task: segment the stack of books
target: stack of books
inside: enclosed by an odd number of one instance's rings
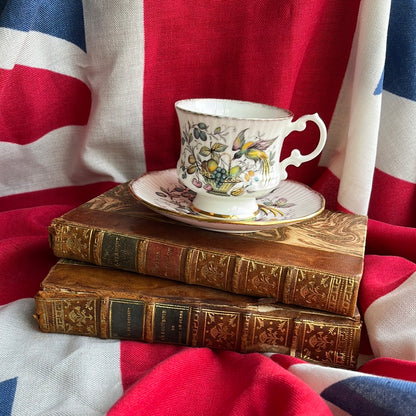
[[[149,209],[133,197],[126,182],[53,220],[49,226],[50,243],[54,253],[60,259],[45,278],[35,298],[37,322],[43,332],[83,335],[105,338],[129,339],[152,343],[165,343],[248,352],[280,353],[295,356],[307,361],[332,366],[353,369],[357,363],[362,322],[357,309],[357,299],[363,267],[367,217],[326,210],[313,218],[288,226],[243,234],[223,233],[201,229],[172,220]]]

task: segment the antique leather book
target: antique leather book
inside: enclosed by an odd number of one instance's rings
[[[311,362],[346,368],[356,368],[362,322],[357,311],[353,318],[310,309],[277,304],[265,299],[236,295],[222,291],[129,272],[61,259],[51,270],[42,283],[41,288],[35,298],[37,319],[41,330],[45,332],[84,335],[105,338],[131,339],[151,343],[163,343],[246,352],[273,352],[292,355]]]
[[[354,316],[360,281],[362,277],[367,218],[362,216],[325,210],[315,218],[289,226],[244,234],[231,234],[205,230],[175,221],[150,210],[132,196],[127,183],[118,186],[53,220],[49,227],[50,243],[56,257],[68,258],[140,273],[214,288],[238,294],[274,298],[276,302],[313,308],[347,316]]]

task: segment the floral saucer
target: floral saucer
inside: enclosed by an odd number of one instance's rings
[[[129,187],[132,195],[151,209],[165,216],[197,227],[221,232],[240,233],[254,232],[268,228],[275,228],[292,224],[312,218],[324,210],[325,201],[322,195],[303,184],[292,180],[285,180],[280,182],[279,186],[264,197],[257,199],[259,211],[255,218],[248,220],[218,219],[199,214],[191,209],[191,204],[196,194],[180,183],[177,177],[176,169],[169,169],[147,173],[130,182]]]

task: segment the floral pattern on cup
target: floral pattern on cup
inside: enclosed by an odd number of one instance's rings
[[[190,176],[195,187],[202,188],[207,192],[212,194],[238,196],[244,194],[253,182],[259,181],[261,177],[267,181],[270,177],[270,169],[275,163],[275,152],[270,152],[269,156],[263,151],[270,147],[277,139],[277,137],[269,140],[262,139],[259,135],[250,137],[248,128],[240,130],[236,135],[236,129],[217,126],[212,130],[203,122],[192,124],[188,122],[187,129],[182,131],[181,139],[183,151],[179,167],[183,180]],[[232,148],[225,143],[229,134],[235,134]],[[197,147],[193,141],[200,141]]]

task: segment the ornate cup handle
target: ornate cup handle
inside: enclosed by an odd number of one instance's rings
[[[306,155],[302,155],[298,149],[292,150],[291,155],[285,159],[280,163],[280,179],[285,180],[288,175],[286,169],[289,165],[293,165],[299,167],[303,163],[311,160],[318,156],[322,150],[326,142],[327,135],[327,131],[326,127],[324,123],[317,113],[310,115],[305,115],[301,117],[294,122],[291,123],[286,133],[286,138],[292,131],[303,131],[306,127],[306,121],[312,121],[319,126],[320,133],[320,137],[319,142],[316,148],[310,153]]]

